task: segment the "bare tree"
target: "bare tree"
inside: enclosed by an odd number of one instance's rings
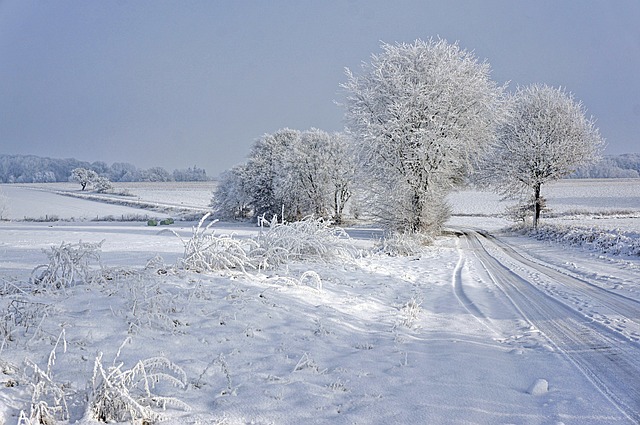
[[[479,171],[480,181],[491,185],[504,195],[516,197],[528,192],[531,197],[529,201],[533,212],[533,226],[537,227],[544,200],[541,195],[542,185],[569,175],[575,171],[577,167],[592,163],[598,159],[604,143],[592,117],[587,118],[585,109],[581,103],[575,100],[571,94],[560,88],[555,88],[545,85],[531,85],[517,90],[509,99],[506,120],[499,130],[499,136]]]
[[[413,232],[437,232],[448,216],[445,199],[446,193],[461,182],[475,155],[494,137],[496,117],[500,112],[502,89],[491,80],[489,64],[477,62],[473,54],[443,40],[417,40],[411,44],[382,44],[382,54],[372,56],[370,63],[365,63],[359,76],[346,69],[348,81],[342,85],[346,92],[346,119],[356,144],[359,167],[366,181],[365,185],[371,192],[368,209],[377,217],[398,230]]]

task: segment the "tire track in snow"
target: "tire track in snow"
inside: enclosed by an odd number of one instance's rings
[[[620,411],[633,423],[640,423],[640,361],[640,346],[619,333],[587,318],[580,312],[575,310],[555,297],[540,290],[537,286],[513,271],[511,265],[507,265],[488,250],[479,239],[483,236],[473,231],[464,231],[470,248],[474,250],[478,259],[496,284],[528,322],[535,326],[557,351],[561,353]],[[509,255],[510,259],[516,261],[526,269],[527,264]],[[494,243],[493,247],[504,254],[505,250],[499,245]],[[494,242],[488,239],[483,239],[488,243]],[[538,264],[537,269],[546,267]]]
[[[467,295],[464,290],[462,272],[466,263],[466,255],[460,246],[460,238],[456,238],[456,248],[459,258],[452,275],[452,287],[454,295],[461,306],[485,327],[496,335],[502,335],[490,323],[487,317],[479,308]]]
[[[560,285],[556,290],[561,292],[557,294],[568,307],[572,308],[591,320],[594,320],[613,331],[619,333],[632,341],[640,341],[640,300],[635,299],[607,289],[586,280],[556,269],[521,254],[508,244],[490,235],[478,232],[484,238],[494,244],[512,259],[527,266],[532,270],[551,279],[551,281]],[[596,300],[598,306],[579,304],[585,300]]]

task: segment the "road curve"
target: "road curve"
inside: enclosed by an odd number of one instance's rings
[[[506,296],[525,319],[538,329],[554,348],[561,353],[624,415],[633,423],[640,424],[640,343],[617,328],[596,320],[580,307],[573,304],[557,294],[574,293],[586,304],[595,305],[599,309],[628,323],[637,324],[640,306],[636,300],[624,297],[558,271],[548,265],[525,258],[503,242],[479,232],[465,229],[459,234],[466,242],[466,248],[473,252],[495,284]],[[556,292],[545,290],[545,286],[532,282],[533,277],[552,282]]]

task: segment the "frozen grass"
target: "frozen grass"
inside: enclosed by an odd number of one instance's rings
[[[92,381],[92,389],[89,402],[89,412],[91,417],[105,423],[132,421],[136,423],[144,423],[151,424],[163,419],[162,412],[170,408],[188,411],[190,409],[187,404],[174,397],[159,394],[156,389],[164,384],[179,390],[185,390],[187,383],[186,373],[179,367],[164,357],[157,357],[140,360],[131,369],[125,369],[123,363],[114,358],[113,365],[104,367],[102,360],[103,354],[99,353],[95,360]],[[170,390],[166,393],[174,392]]]

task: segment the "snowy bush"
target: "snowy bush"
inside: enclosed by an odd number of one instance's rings
[[[107,178],[100,176],[99,176],[95,179],[94,183],[94,187],[96,191],[96,192],[101,193],[109,192],[109,191],[113,190],[113,185]]]
[[[92,262],[97,262],[101,269],[100,260],[100,249],[104,240],[98,243],[86,243],[81,241],[77,244],[63,243],[58,247],[53,246],[47,250],[43,250],[49,259],[49,264],[37,266],[32,272],[31,277],[31,282],[36,285],[40,286],[44,289],[57,289],[66,288],[81,283],[91,283],[102,279],[102,276],[94,271],[92,267]]]
[[[330,261],[334,260],[351,261],[356,257],[357,250],[351,243],[350,238],[343,229],[336,227],[331,227],[328,222],[320,218],[307,217],[300,221],[292,222],[278,222],[275,216],[270,223],[263,220],[261,232],[255,240],[257,247],[251,253],[253,259],[258,267],[263,269],[275,267],[293,260],[304,261]]]
[[[231,235],[217,235],[209,228],[218,221],[216,220],[210,222],[207,226],[203,227],[205,221],[210,216],[209,212],[202,217],[197,226],[193,228],[193,232],[191,238],[187,240],[182,239],[178,234],[174,232],[182,241],[184,246],[184,255],[179,261],[179,267],[198,272],[227,270],[238,269],[245,271],[246,267],[253,267],[247,252],[256,244],[250,240],[242,240],[236,239]]]
[[[426,235],[418,233],[404,233],[394,232],[386,235],[384,238],[377,242],[374,248],[375,252],[386,254],[390,256],[410,256],[419,254],[423,252],[426,245],[432,244],[432,238]]]
[[[156,386],[162,383],[167,384],[173,388],[186,389],[186,375],[181,368],[163,357],[154,357],[139,361],[132,369],[123,369],[123,363],[115,364],[105,368],[102,363],[102,356],[100,352],[95,361],[92,382],[92,390],[89,407],[91,416],[96,420],[107,423],[142,420],[147,423],[152,423],[162,419],[162,415],[156,410],[160,409],[175,408],[183,410],[189,410],[189,406],[175,397],[161,395],[156,393]]]
[[[568,245],[581,247],[587,249],[614,255],[623,255],[640,256],[640,235],[636,233],[626,233],[619,230],[606,230],[595,227],[567,226],[547,224],[543,224],[536,229],[529,229],[513,228],[514,231],[523,230],[528,236],[533,237],[539,240],[546,240]]]

